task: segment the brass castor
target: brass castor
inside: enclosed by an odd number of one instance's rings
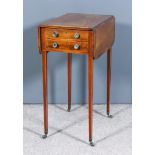
[[[112,114],[111,116],[110,113],[107,113],[107,117],[109,118],[113,118]]]
[[[95,146],[92,140],[90,141],[88,142],[90,142],[90,146]]]
[[[47,134],[43,134],[45,135],[42,135],[42,139],[46,139],[47,138]]]
[[[71,111],[69,107],[67,110],[69,113]]]

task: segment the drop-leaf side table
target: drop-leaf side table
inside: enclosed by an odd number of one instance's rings
[[[103,54],[103,53],[107,53],[107,116],[111,118],[110,111],[110,88],[111,74],[112,52],[112,46],[114,42],[115,34],[115,20],[114,16],[108,15],[80,14],[82,13],[69,13],[48,21],[42,24],[38,28],[38,46],[40,54],[42,54],[42,66],[43,88],[43,98],[44,120],[44,133],[43,138],[46,138],[48,133],[48,105],[47,82],[47,52],[65,52],[67,55],[67,64],[68,86],[68,113],[71,108],[71,72],[72,58],[72,54],[86,54],[88,57],[88,102],[89,136],[89,141],[91,146],[93,146],[92,135],[92,122],[93,100],[93,61]]]

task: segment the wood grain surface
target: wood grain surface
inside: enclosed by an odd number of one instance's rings
[[[40,27],[44,27],[61,28],[74,29],[91,30],[97,26],[101,23],[105,22],[107,19],[113,17],[110,15],[100,15],[90,14],[74,13],[67,13],[67,14],[60,16],[54,19],[49,20],[46,22],[41,24]]]

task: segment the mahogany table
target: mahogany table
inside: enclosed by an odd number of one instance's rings
[[[89,133],[89,141],[91,146],[93,146],[92,135],[92,121],[93,99],[93,61],[101,56],[102,54],[107,52],[107,116],[111,118],[110,111],[110,88],[111,74],[112,52],[112,46],[114,42],[115,34],[115,20],[114,16],[108,15],[80,14],[82,13],[69,13],[64,15],[48,21],[42,24],[38,28],[38,46],[40,54],[42,54],[42,66],[43,88],[43,98],[44,120],[44,133],[43,138],[46,138],[48,133],[48,105],[47,82],[47,52],[65,52],[67,55],[67,64],[68,86],[68,113],[71,109],[71,72],[72,58],[72,54],[86,54],[88,57],[88,105]]]

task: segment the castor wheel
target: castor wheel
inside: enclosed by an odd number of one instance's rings
[[[109,118],[113,118],[113,116],[108,113],[107,114],[108,119]]]
[[[90,141],[90,146],[95,146],[93,142],[94,141]]]
[[[70,112],[71,111],[68,107],[67,111]]]
[[[43,134],[45,135],[42,135],[42,139],[46,139],[47,138],[47,134]]]

